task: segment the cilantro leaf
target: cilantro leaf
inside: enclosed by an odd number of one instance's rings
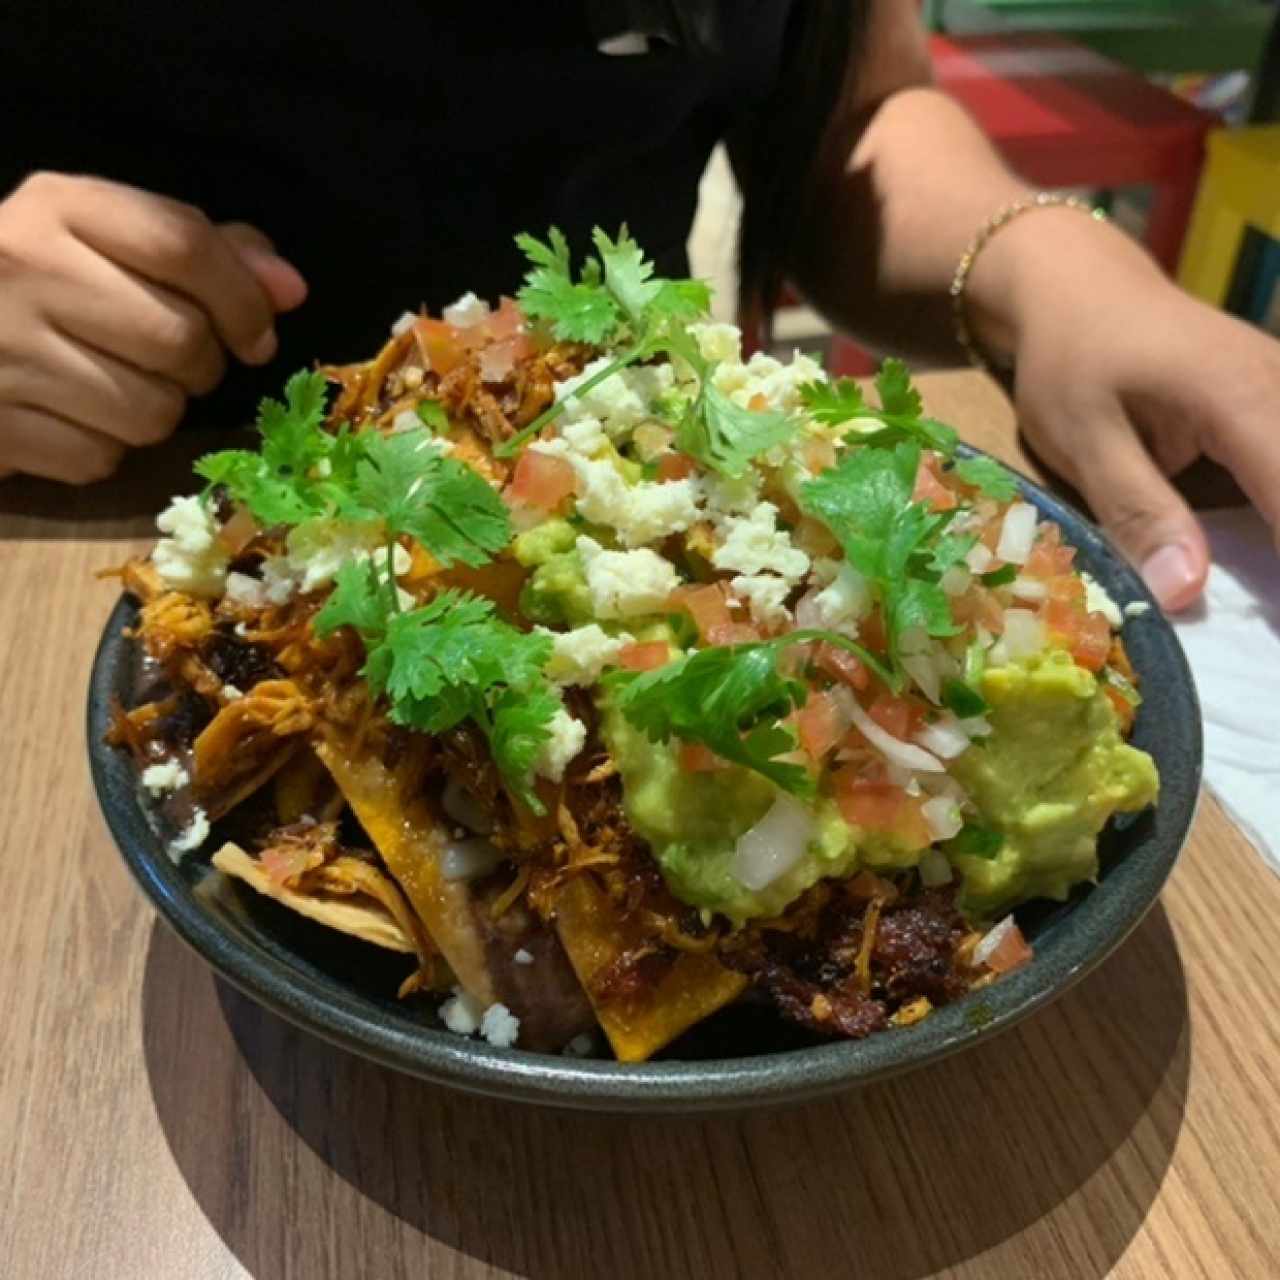
[[[966,823],[955,837],[941,844],[940,848],[949,856],[965,855],[978,857],[989,860],[995,858],[1004,845],[1004,835],[998,831],[973,823]]]
[[[558,228],[552,227],[545,243],[526,233],[516,235],[516,243],[533,265],[517,297],[525,315],[548,322],[555,337],[562,340],[601,344],[617,328],[621,315],[617,301],[598,279],[586,278],[577,282],[573,281],[568,243]]]
[[[322,637],[345,625],[353,627],[365,641],[366,646],[381,639],[385,634],[390,605],[388,590],[380,575],[374,560],[370,559],[362,562],[350,561],[340,566],[337,572],[333,591],[311,621],[315,633]]]
[[[965,559],[977,541],[976,535],[945,533],[937,539],[929,549],[929,568],[939,574],[945,573],[948,569],[965,563]]]
[[[642,252],[623,223],[615,243],[599,226],[593,228],[592,237],[603,266],[605,285],[633,325],[643,326],[646,311],[658,296],[662,286],[662,281],[652,279],[654,268],[653,263],[645,259]]]
[[[969,683],[953,677],[944,681],[942,689],[942,703],[959,718],[966,719],[983,715],[990,709],[986,701]]]
[[[321,373],[303,370],[293,374],[286,383],[284,404],[269,397],[261,401],[256,425],[263,439],[261,450],[263,460],[270,471],[285,476],[303,477],[328,453],[329,439],[323,430],[327,393],[327,381]]]
[[[886,359],[876,377],[875,384],[881,403],[879,407],[870,406],[857,382],[847,378],[804,384],[799,391],[810,415],[825,425],[838,426],[857,419],[879,422],[880,429],[864,436],[861,442],[884,447],[912,439],[949,457],[954,454],[958,440],[955,430],[932,418],[923,415],[921,397],[912,383],[906,366],[900,360]]]
[[[367,432],[363,458],[355,468],[355,497],[364,507],[384,517],[389,533],[411,535],[446,568],[456,561],[475,567],[483,564],[510,542],[511,530],[507,509],[499,496],[481,476],[466,465],[442,455],[427,430],[410,430],[389,437]]]
[[[1018,566],[1011,564],[1006,564],[995,570],[980,575],[983,585],[989,588],[1007,585],[1015,581],[1018,576]]]
[[[1013,473],[994,458],[983,456],[977,456],[959,460],[955,463],[954,472],[964,483],[974,486],[987,496],[999,501],[1009,501],[1016,497],[1018,490],[1017,480]]]
[[[545,810],[532,785],[533,767],[543,746],[549,739],[551,721],[563,704],[558,694],[546,682],[522,692],[506,688],[493,699],[487,735],[493,759],[511,787],[534,813],[541,815]]]
[[[676,428],[676,443],[678,448],[706,466],[732,478],[744,474],[756,456],[793,437],[802,425],[799,419],[781,412],[749,410],[738,405],[711,383],[708,375],[704,375],[702,391]]]
[[[625,719],[656,743],[675,738],[706,745],[723,758],[758,772],[785,790],[808,797],[814,793],[814,779],[802,765],[776,758],[794,751],[797,743],[792,733],[778,721],[804,704],[808,691],[807,683],[780,670],[779,659],[787,647],[821,640],[853,652],[883,679],[892,680],[892,675],[861,646],[836,633],[804,628],[769,641],[731,646],[715,646],[693,651],[662,667],[642,674],[618,671],[605,678]]]
[[[450,428],[450,423],[444,407],[440,402],[433,400],[423,400],[416,406],[416,414],[420,421],[430,430],[437,434],[443,434],[448,432]]]

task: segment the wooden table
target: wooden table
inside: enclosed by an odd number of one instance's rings
[[[1280,882],[1207,797],[1189,845],[1162,901],[1104,968],[1030,1023],[952,1060],[831,1103],[735,1118],[640,1120],[521,1109],[455,1095],[371,1065],[297,1031],[223,985],[158,922],[129,880],[90,795],[82,724],[87,665],[115,591],[92,575],[147,543],[148,516],[182,479],[159,455],[135,457],[122,482],[82,494],[20,481],[0,487],[3,737],[3,927],[0,934],[0,1272],[7,1280],[388,1277],[512,1275],[547,1277],[859,1276],[900,1280],[937,1274],[978,1277],[1263,1277],[1280,1275],[1280,961],[1270,952],[1280,914]],[[930,408],[1017,463],[1010,409],[992,383],[966,372],[924,378]]]

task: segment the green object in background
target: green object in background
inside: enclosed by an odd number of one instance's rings
[[[1258,71],[1268,36],[1278,15],[1274,5],[1258,0],[1122,0],[926,0],[925,18],[933,30],[960,34],[1048,31],[1064,34],[1140,72],[1214,72],[1234,70]]]

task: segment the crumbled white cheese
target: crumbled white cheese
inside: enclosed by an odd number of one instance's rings
[[[590,686],[598,680],[605,666],[613,662],[619,650],[633,639],[628,635],[610,636],[597,624],[593,623],[564,632],[553,632],[541,627],[535,629],[552,637],[552,653],[545,669],[547,676],[556,684]]]
[[[170,759],[159,763],[153,764],[144,769],[140,777],[141,785],[153,796],[176,790],[190,781],[189,773],[177,759]]]
[[[265,585],[260,580],[249,575],[237,572],[227,573],[225,584],[225,594],[227,599],[234,603],[249,607],[260,608],[268,602]]]
[[[780,628],[790,621],[791,616],[784,604],[792,588],[786,581],[772,574],[737,575],[730,581],[734,595],[747,603],[754,621],[767,628],[773,629]]]
[[[438,1011],[441,1019],[447,1029],[456,1034],[466,1036],[474,1034],[480,1027],[485,1010],[483,1004],[459,986],[455,986],[452,995],[442,1003]]]
[[[410,432],[420,429],[425,425],[414,411],[405,409],[396,414],[391,424],[391,434],[398,434]]]
[[[520,1021],[503,1003],[495,1003],[485,1010],[480,1023],[480,1033],[487,1042],[496,1047],[509,1048],[516,1044],[519,1031]]]
[[[614,528],[624,546],[639,546],[688,529],[698,518],[698,485],[690,478],[662,483],[643,481],[629,484],[621,469],[620,462],[596,418],[590,417],[565,425],[559,438],[530,445],[531,451],[564,458],[573,466],[576,479],[578,513],[592,523]]]
[[[224,587],[229,554],[218,537],[218,526],[212,514],[198,496],[175,497],[157,519],[157,527],[163,535],[152,552],[152,562],[166,586],[195,596],[210,597],[219,595]]]
[[[513,955],[513,959],[516,964],[524,966],[528,966],[534,964],[534,958],[532,954],[524,948],[519,948]]]
[[[393,336],[399,337],[413,327],[419,317],[414,312],[404,311],[393,323],[390,331]]]
[[[641,615],[658,611],[664,606],[669,596],[680,584],[680,579],[673,565],[648,547],[625,551],[608,550],[586,535],[577,537],[576,545],[582,564],[595,615],[603,619]]]
[[[443,310],[442,317],[446,323],[461,328],[469,328],[481,323],[490,315],[490,308],[488,303],[482,300],[472,291],[467,291]]]
[[[797,351],[789,363],[784,363],[762,352],[757,352],[745,363],[721,363],[715,370],[713,381],[716,388],[740,406],[787,412],[798,412],[804,407],[799,388],[807,383],[823,380],[826,376],[820,365],[811,357]]]
[[[574,395],[575,391],[611,363],[611,357],[601,357],[585,366],[583,372],[556,385],[556,399],[565,403],[561,422],[570,423],[586,417],[596,418],[612,438],[623,435],[651,414],[654,401],[673,386],[674,372],[669,363],[631,367],[618,371],[582,395]]]
[[[1133,619],[1145,615],[1151,611],[1151,606],[1148,602],[1142,601],[1134,601],[1126,604],[1123,609],[1123,615],[1125,619]]]
[[[747,516],[728,516],[717,526],[721,541],[711,557],[715,568],[753,575],[766,571],[774,572],[792,584],[807,574],[810,563],[808,554],[793,545],[789,535],[776,527],[777,507],[770,502],[762,502]]]
[[[754,468],[749,468],[739,477],[727,477],[711,471],[701,477],[702,490],[708,512],[714,515],[746,515],[753,511],[761,502],[760,473]]]
[[[244,697],[243,691],[232,683],[224,683],[222,687],[222,696],[229,701],[235,701]]]
[[[581,750],[586,740],[586,726],[561,706],[555,712],[548,726],[550,736],[543,744],[534,763],[534,772],[553,781],[560,781],[563,777],[565,769]]]
[[[168,846],[170,855],[176,860],[181,855],[199,848],[209,836],[210,824],[206,811],[198,807],[194,810],[191,820],[188,825]]]
[[[1087,572],[1081,570],[1081,577],[1084,583],[1086,595],[1086,607],[1089,612],[1101,612],[1113,629],[1119,629],[1123,623],[1123,618],[1117,604],[1101,585]]]
[[[288,563],[302,593],[311,592],[333,580],[342,564],[357,557],[360,552],[367,554],[383,546],[383,532],[377,522],[353,522],[327,517],[320,517],[305,521],[290,530],[286,541]],[[408,571],[408,556],[405,552],[405,569],[396,568],[398,573]]]
[[[822,627],[842,632],[866,616],[871,606],[870,591],[865,578],[847,561],[836,562],[834,575],[814,598],[814,606],[820,617]]]
[[[737,326],[726,323],[709,322],[689,325],[689,332],[697,341],[700,353],[704,359],[732,365],[741,365],[741,331]]]

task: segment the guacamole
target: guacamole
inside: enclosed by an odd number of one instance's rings
[[[1006,842],[994,859],[960,854],[953,858],[966,908],[982,916],[1031,897],[1064,898],[1073,885],[1096,875],[1096,835],[1114,811],[1137,810],[1155,801],[1158,781],[1151,757],[1123,743],[1112,707],[1093,675],[1059,651],[986,671],[983,691],[991,707],[991,735],[948,764],[949,770],[968,791],[986,825],[1001,831]],[[624,802],[630,824],[648,843],[670,889],[681,901],[725,916],[734,924],[777,914],[819,878],[849,876],[861,866],[882,871],[916,866],[924,852],[848,825],[831,799],[820,798],[814,808],[815,834],[804,857],[780,878],[759,891],[746,888],[732,874],[736,840],[768,812],[776,793],[770,781],[736,765],[716,772],[689,773],[680,768],[677,743],[652,744],[605,700],[602,731],[624,781]]]
[[[1005,845],[993,859],[960,855],[954,863],[963,878],[965,907],[981,915],[1032,897],[1065,898],[1074,885],[1097,876],[1096,835],[1115,812],[1140,810],[1156,801],[1159,781],[1152,757],[1123,742],[1113,707],[1094,676],[1061,651],[1049,651],[1027,660],[986,671],[982,690],[990,706],[991,735],[951,763],[951,772],[968,792],[989,825],[1004,834]]]

